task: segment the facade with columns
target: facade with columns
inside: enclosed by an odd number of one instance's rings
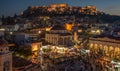
[[[103,50],[105,55],[111,58],[112,58],[116,57],[120,59],[120,40],[111,39],[107,38],[90,38],[89,43],[89,49],[94,51],[97,52],[100,50]]]
[[[71,40],[73,37],[71,33],[69,33],[63,25],[56,25],[54,26],[53,26],[49,33],[46,33],[45,38],[45,40],[49,43],[53,44],[54,45],[64,45],[62,46],[67,45],[73,45],[73,44]]]

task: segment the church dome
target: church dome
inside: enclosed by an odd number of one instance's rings
[[[0,39],[0,48],[4,48],[8,47],[8,42],[6,40],[2,39]]]
[[[5,53],[9,52],[8,43],[6,40],[2,39],[0,39],[0,53]]]

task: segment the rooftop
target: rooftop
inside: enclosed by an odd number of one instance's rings
[[[120,42],[120,38],[110,37],[97,37],[93,38],[90,38],[90,40],[100,41],[104,42],[102,41],[106,42],[117,43],[119,44]]]
[[[61,25],[57,25],[53,26],[51,30],[66,30],[65,26]]]
[[[17,67],[15,68],[20,67],[22,67],[32,64],[32,62],[19,57],[15,56],[13,56],[13,67]]]

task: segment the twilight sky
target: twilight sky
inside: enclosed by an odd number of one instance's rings
[[[21,12],[26,9],[27,9],[28,6],[36,6],[49,5],[53,3],[66,3],[73,6],[82,6],[93,5],[97,7],[98,9],[98,10],[114,15],[120,15],[120,0],[0,0],[0,17],[3,13],[5,16],[13,16],[15,13],[20,14],[20,12]]]

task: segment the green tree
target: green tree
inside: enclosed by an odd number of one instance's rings
[[[16,53],[20,55],[21,56],[22,56],[27,59],[31,56],[32,56],[32,53],[31,46],[27,46],[29,45],[25,46],[21,46],[17,48]]]
[[[52,49],[49,48],[45,49],[44,47],[43,52],[50,52]]]

